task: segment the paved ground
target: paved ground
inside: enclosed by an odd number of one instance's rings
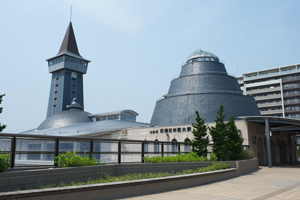
[[[235,178],[210,184],[184,189],[149,195],[127,198],[125,199],[133,199],[137,200],[146,199],[153,199],[157,200],[170,199],[192,199],[215,200],[259,200],[264,199],[283,200],[287,199],[300,200],[300,165],[296,165],[294,166],[279,166],[271,168],[264,167],[260,167],[260,169],[252,173]]]

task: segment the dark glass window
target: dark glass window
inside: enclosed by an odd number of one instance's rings
[[[157,154],[159,153],[159,143],[154,143],[154,153]],[[154,141],[159,141],[157,139]]]
[[[170,127],[169,132],[170,133],[172,133],[172,129]]]
[[[191,127],[187,127],[187,131],[190,132],[191,131]]]
[[[174,138],[172,141],[173,145],[172,143],[172,153],[178,153],[177,142],[176,138],[175,140]]]
[[[164,129],[160,129],[160,133],[164,133]]]
[[[181,128],[177,128],[177,132],[181,132]]]
[[[173,132],[176,132],[176,128],[173,128]]]
[[[165,129],[165,133],[168,133],[168,129]]]

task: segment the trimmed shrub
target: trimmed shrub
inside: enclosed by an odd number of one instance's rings
[[[252,159],[254,156],[254,152],[252,150],[246,149],[247,150],[242,150],[241,155],[240,153],[240,158],[241,160],[246,159]]]
[[[11,163],[10,154],[0,154],[0,172],[3,172],[10,167]]]
[[[198,162],[213,161],[217,161],[217,159],[216,155],[212,153],[210,156],[210,159],[209,159],[205,156],[198,156],[196,152],[191,152],[187,154],[182,155],[179,151],[179,155],[173,156],[156,156],[150,157],[146,156],[143,158],[146,163],[157,163],[176,162]]]
[[[55,158],[55,163],[57,163],[59,167],[72,167],[87,166],[104,164],[105,163],[100,163],[100,159],[99,161],[95,161],[97,160],[91,156],[91,158],[89,158],[85,155],[82,157],[77,155],[76,152],[69,152],[69,151],[64,154],[61,154]]]

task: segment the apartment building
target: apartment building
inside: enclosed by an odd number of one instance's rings
[[[275,68],[253,72],[243,74],[243,76],[237,77],[238,82],[244,94],[250,96],[254,97],[260,111],[261,115],[266,116],[280,117],[295,118],[300,118],[300,64],[291,65]]]

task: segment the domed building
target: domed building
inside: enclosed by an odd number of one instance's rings
[[[242,116],[259,116],[260,114],[256,103],[253,97],[243,95],[236,78],[228,74],[223,62],[215,55],[209,52],[205,51],[199,49],[190,54],[181,69],[180,76],[172,80],[168,93],[158,100],[155,107],[150,124],[152,126],[169,126],[190,124],[195,122],[195,111],[199,111],[200,117],[204,117],[206,122],[214,122],[217,110],[222,103],[226,116],[225,120],[228,120],[231,115],[235,117]]]

